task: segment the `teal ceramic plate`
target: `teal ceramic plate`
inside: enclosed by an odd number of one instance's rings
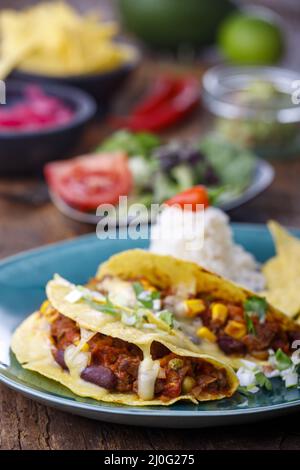
[[[273,392],[261,392],[249,398],[237,393],[230,399],[196,405],[182,403],[167,407],[135,407],[107,404],[76,396],[62,386],[35,373],[23,370],[9,349],[11,335],[15,328],[24,318],[38,307],[44,298],[44,286],[56,271],[76,283],[83,283],[95,273],[98,264],[117,252],[136,247],[147,248],[147,240],[98,240],[94,234],[83,237],[21,254],[0,262],[0,381],[10,387],[35,400],[65,411],[96,419],[122,424],[164,427],[199,427],[223,425],[252,421],[290,412],[300,407],[300,389],[286,390],[279,381],[273,380]],[[263,261],[273,255],[273,245],[266,227],[253,225],[232,224],[236,240],[252,252],[259,261]]]

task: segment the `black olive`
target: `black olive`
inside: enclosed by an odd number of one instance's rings
[[[179,157],[181,162],[184,163],[188,163],[192,165],[195,165],[200,162],[204,161],[204,157],[202,153],[198,150],[190,146],[186,146],[179,149]]]
[[[231,337],[227,335],[223,335],[218,338],[218,344],[222,351],[229,355],[232,354],[238,354],[242,355],[246,353],[247,349],[244,343]]]
[[[203,183],[209,186],[210,185],[215,185],[219,183],[219,179],[218,177],[211,166],[207,166],[204,173],[203,178]]]
[[[158,159],[160,164],[160,168],[164,171],[171,169],[179,164],[179,158],[178,151],[176,147],[169,145],[171,146],[164,146],[159,148],[154,152],[153,156]]]

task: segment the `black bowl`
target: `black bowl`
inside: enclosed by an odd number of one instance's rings
[[[96,105],[92,97],[82,91],[72,87],[59,85],[39,84],[46,94],[60,98],[65,103],[75,112],[69,122],[51,128],[39,129],[35,131],[8,130],[4,131],[0,130],[0,175],[15,174],[26,174],[39,173],[42,169],[44,164],[49,161],[61,158],[66,158],[75,147],[83,132],[85,125],[89,122],[96,112]],[[6,83],[6,93],[7,103],[21,99],[23,94],[24,88],[28,85],[28,81],[9,80]]]
[[[12,78],[37,82],[42,84],[47,83],[62,85],[69,85],[77,87],[93,96],[99,106],[99,113],[103,115],[108,111],[110,103],[115,94],[117,93],[126,82],[130,75],[136,68],[139,62],[139,55],[137,51],[136,58],[131,61],[112,71],[99,73],[77,75],[55,76],[39,74],[16,69],[11,74],[11,79]]]

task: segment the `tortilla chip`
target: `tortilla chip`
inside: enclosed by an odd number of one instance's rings
[[[300,278],[298,282],[294,282],[289,285],[290,286],[274,288],[271,290],[264,293],[268,301],[274,305],[279,306],[281,310],[285,312],[289,317],[297,319],[299,315],[300,309],[300,302],[299,298],[300,286]],[[299,322],[300,319],[296,321]]]
[[[270,221],[268,225],[272,235],[276,249],[276,256],[267,261],[263,267],[263,272],[265,276],[267,284],[267,289],[265,293],[268,300],[289,316],[293,318],[298,316],[300,312],[300,240],[292,235],[276,222]]]

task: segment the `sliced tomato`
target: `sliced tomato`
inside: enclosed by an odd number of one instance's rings
[[[45,178],[51,190],[63,199],[66,203],[75,208],[85,211],[95,210],[101,204],[111,204],[116,205],[119,201],[119,196],[128,195],[132,188],[133,182],[132,176],[129,168],[126,154],[122,153],[102,153],[98,154],[78,157],[74,159],[57,162],[52,162],[46,165],[44,169]]]
[[[206,209],[209,205],[209,199],[207,191],[204,186],[198,185],[182,192],[176,195],[165,202],[168,205],[179,205],[181,208],[188,204],[191,205],[192,210],[195,211],[197,210],[197,203],[198,205],[202,204]]]

